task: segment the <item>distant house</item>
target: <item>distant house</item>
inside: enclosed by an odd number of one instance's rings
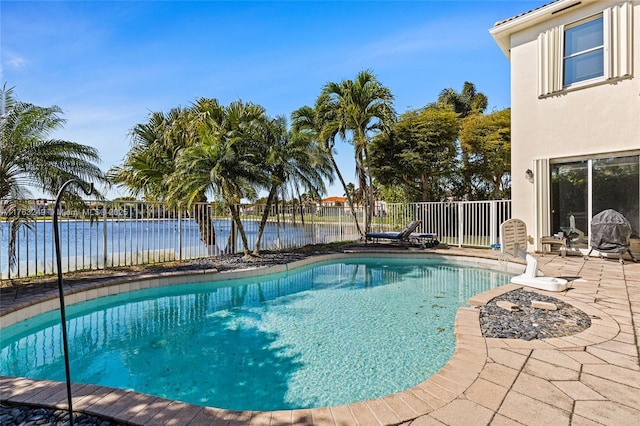
[[[331,196],[333,197],[328,197],[321,200],[321,206],[344,206],[346,202],[347,201],[345,197]]]
[[[511,63],[512,157],[512,215],[525,221],[535,250],[541,250],[540,237],[577,228],[579,237],[573,243],[580,248],[587,248],[591,218],[600,211],[611,208],[623,214],[631,222],[634,238],[640,234],[640,80],[637,75],[640,64],[640,1],[593,1],[559,0],[497,23],[489,32]]]

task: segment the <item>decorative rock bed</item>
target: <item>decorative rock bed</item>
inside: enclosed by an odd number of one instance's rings
[[[502,338],[530,340],[566,336],[576,334],[590,327],[591,319],[586,313],[558,299],[522,289],[517,289],[495,298],[480,308],[480,325],[483,337],[492,338]]]
[[[69,414],[67,410],[58,410],[43,408],[36,408],[28,406],[13,406],[0,404],[0,424],[8,426],[16,425],[33,426],[41,425],[60,426],[64,426],[69,425]],[[81,426],[120,426],[122,423],[117,423],[104,419],[83,414],[76,413],[74,420],[74,425]]]

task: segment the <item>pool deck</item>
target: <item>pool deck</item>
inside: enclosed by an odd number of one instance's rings
[[[267,412],[243,412],[201,407],[129,391],[75,383],[72,387],[74,409],[103,416],[125,424],[138,425],[287,425],[291,424],[318,425],[555,425],[622,425],[637,424],[640,414],[640,264],[593,257],[585,262],[581,256],[538,255],[540,269],[548,276],[565,277],[571,281],[571,290],[560,293],[544,293],[577,307],[592,316],[591,328],[572,336],[531,341],[481,337],[478,306],[503,293],[521,286],[509,284],[478,295],[469,300],[470,306],[459,309],[455,322],[456,350],[450,361],[435,375],[412,389],[382,398],[347,405],[316,409]],[[0,376],[0,400],[15,404],[29,404],[66,408],[65,383]],[[496,259],[496,254],[488,250],[457,249],[441,250],[424,250],[431,255],[469,256]],[[24,299],[36,297],[29,295],[1,301],[0,318],[34,302]]]

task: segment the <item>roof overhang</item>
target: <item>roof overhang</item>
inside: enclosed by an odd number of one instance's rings
[[[489,32],[505,55],[510,61],[510,38],[513,33],[523,30],[532,26],[550,19],[551,15],[584,3],[590,2],[591,0],[582,1],[578,0],[559,0],[534,10],[504,21],[498,22]]]

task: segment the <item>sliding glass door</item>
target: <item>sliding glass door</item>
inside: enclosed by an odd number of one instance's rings
[[[640,236],[640,155],[616,157],[605,157],[572,161],[551,163],[551,230],[554,234],[562,232],[569,237],[572,246],[578,248],[588,248],[589,222],[591,217],[605,209],[613,209],[624,215],[632,226],[632,238]]]
[[[640,226],[640,169],[639,156],[628,156],[597,159],[593,160],[593,191],[592,210],[594,215],[606,209],[612,208],[622,214],[631,224],[633,233],[638,237]]]

